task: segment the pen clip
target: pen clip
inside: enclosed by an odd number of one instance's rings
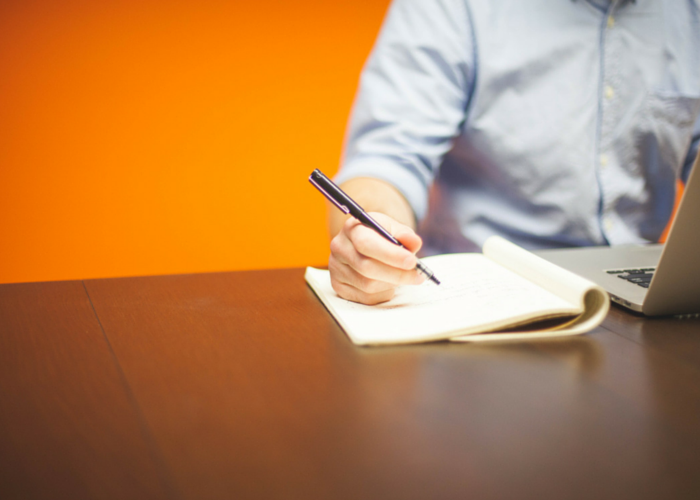
[[[330,201],[339,209],[345,214],[351,213],[347,206],[341,204],[332,196],[318,183],[311,177],[309,177],[309,181]]]

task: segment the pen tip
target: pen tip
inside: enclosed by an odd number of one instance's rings
[[[430,280],[434,282],[435,284],[440,285],[441,283],[434,275],[430,277]]]

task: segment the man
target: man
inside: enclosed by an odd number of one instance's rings
[[[479,247],[489,235],[497,234],[528,248],[656,242],[671,215],[677,178],[686,178],[700,140],[700,5],[691,0],[395,0],[363,74],[348,133],[344,164],[335,181],[409,249],[397,247],[335,210],[330,213],[331,251],[329,266],[334,290],[345,298],[370,305],[391,299],[397,285],[421,283],[424,278],[412,269],[423,240],[414,232],[418,226],[430,252],[469,251]]]

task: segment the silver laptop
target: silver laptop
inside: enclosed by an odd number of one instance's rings
[[[604,287],[609,293],[612,300],[628,308],[649,316],[677,314],[700,314],[700,172],[700,154],[696,159],[675,218],[664,245],[657,244],[611,247],[593,247],[570,249],[544,250],[536,253],[545,259],[584,277]]]

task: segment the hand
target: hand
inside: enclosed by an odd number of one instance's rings
[[[331,254],[329,260],[329,269],[333,288],[342,298],[361,303],[371,305],[387,301],[394,296],[395,288],[400,285],[424,283],[426,277],[415,269],[416,261],[415,253],[420,249],[422,242],[419,236],[410,228],[381,213],[374,212],[369,214],[407,248],[402,248],[387,240],[355,219],[349,218],[344,224],[341,230],[331,241]]]

